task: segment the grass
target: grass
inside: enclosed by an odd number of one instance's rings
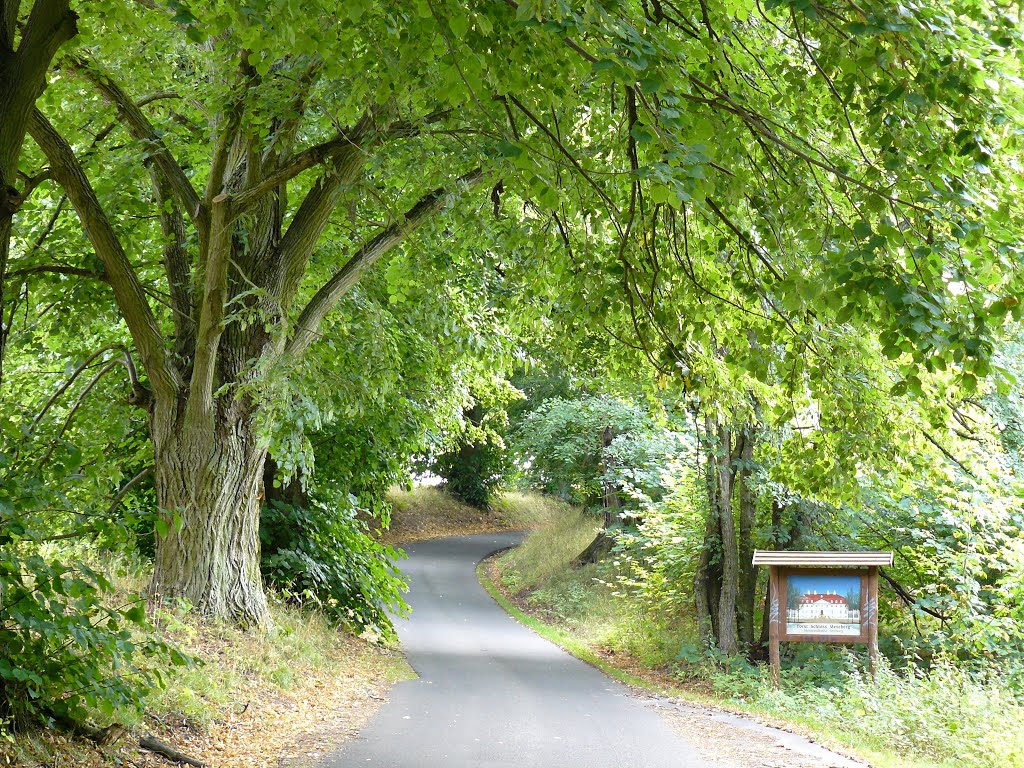
[[[185,725],[206,729],[223,720],[257,694],[284,695],[309,689],[311,681],[324,681],[331,677],[346,681],[357,680],[369,685],[378,680],[389,682],[408,677],[411,673],[399,654],[353,637],[333,627],[318,613],[276,603],[271,609],[274,630],[269,633],[253,633],[224,622],[210,622],[177,612],[160,611],[155,622],[161,629],[201,663],[177,672],[167,688],[154,694],[149,700],[148,715],[155,719],[179,721]]]
[[[554,625],[564,627],[590,646],[606,651],[630,654],[651,667],[657,667],[675,658],[679,647],[679,637],[684,630],[681,617],[668,613],[653,615],[632,601],[620,599],[619,569],[615,560],[574,568],[572,562],[594,538],[599,525],[594,516],[577,509],[570,509],[552,521],[539,532],[528,537],[521,546],[500,556],[498,573],[502,588],[520,599],[522,606]]]
[[[490,532],[500,530],[522,530],[540,527],[564,514],[568,507],[564,503],[533,493],[507,493],[499,495],[487,510],[476,509],[456,499],[438,487],[428,486],[417,486],[410,491],[394,488],[388,494],[393,508],[390,528],[382,533],[382,538],[389,543],[400,543],[445,536]]]
[[[621,566],[612,559],[595,567],[573,568],[570,563],[594,535],[594,518],[569,514],[528,538],[521,548],[504,553],[481,569],[481,581],[495,599],[522,623],[623,682],[702,704],[712,703],[734,712],[751,714],[768,723],[794,729],[886,768],[1024,767],[1024,705],[998,675],[978,676],[950,662],[939,662],[926,673],[912,674],[883,665],[876,683],[865,677],[859,656],[834,647],[802,646],[784,670],[782,690],[773,691],[765,669],[742,660],[725,660],[701,651],[693,641],[692,620],[675,609],[644,604],[618,584]]]

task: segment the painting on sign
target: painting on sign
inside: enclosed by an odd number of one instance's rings
[[[786,580],[786,633],[796,635],[849,636],[854,637],[861,635],[861,579],[859,575],[809,575],[792,573]]]

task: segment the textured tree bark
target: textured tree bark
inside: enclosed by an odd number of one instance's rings
[[[258,141],[263,131],[245,128],[246,100],[260,81],[243,51],[233,87],[236,97],[211,128],[215,137],[207,183],[202,194],[132,97],[85,57],[70,59],[71,68],[85,76],[117,109],[121,123],[144,145],[166,243],[162,254],[173,313],[174,338],[166,338],[125,248],[74,150],[38,109],[31,110],[27,128],[50,163],[52,178],[64,188],[99,261],[147,374],[149,390],[139,386],[133,402],[148,409],[155,456],[154,476],[160,509],[177,523],[159,536],[151,591],[156,597],[185,597],[202,613],[260,627],[268,623],[267,604],[259,573],[259,523],[266,449],[256,437],[256,408],[243,394],[268,365],[284,355],[298,359],[319,335],[319,324],[345,293],[389,251],[484,177],[478,168],[423,196],[416,204],[366,240],[308,302],[295,323],[289,322],[310,258],[346,189],[357,179],[372,145],[417,133],[420,124],[401,121],[379,126],[370,113],[328,141],[295,153],[293,146],[304,112],[307,88],[300,89],[288,115],[281,118],[271,154]],[[324,167],[286,223],[285,214],[288,182],[316,164]],[[35,9],[67,9],[67,0],[37,0]],[[50,42],[73,32],[73,12]],[[226,322],[247,312],[260,318],[252,323]],[[4,44],[14,34],[0,23]],[[316,65],[301,78],[304,83],[315,76]],[[0,151],[6,123],[0,120]],[[0,77],[0,107],[5,82]]]
[[[19,161],[35,102],[45,88],[47,71],[59,48],[77,34],[77,14],[70,9],[68,0],[36,0],[20,30],[20,39],[15,47],[21,3],[16,0],[0,0],[0,386],[3,381],[4,352],[9,331],[5,300],[13,219],[33,187],[31,182],[20,191],[16,186]]]
[[[232,420],[218,419],[218,423],[167,430],[154,426],[155,476],[158,504],[162,512],[179,520],[177,525],[170,518],[167,533],[157,538],[156,556],[150,591],[155,599],[186,598],[201,614],[230,619],[246,626],[265,627],[268,623],[268,608],[260,574],[259,518],[262,499],[263,468],[267,450],[255,436],[251,413]]]

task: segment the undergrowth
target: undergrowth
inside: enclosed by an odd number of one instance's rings
[[[166,688],[154,692],[148,703],[147,712],[149,718],[178,721],[194,727],[205,728],[245,702],[245,692],[259,689],[292,690],[316,673],[332,670],[339,672],[358,670],[368,676],[379,674],[393,680],[397,662],[376,652],[373,648],[341,632],[318,612],[271,603],[273,630],[269,633],[253,633],[224,622],[210,622],[193,617],[181,610],[159,612],[155,623],[195,657],[198,663],[176,675]]]
[[[280,596],[270,593],[271,632],[254,632],[196,616],[185,602],[175,602],[149,611],[149,632],[179,649],[190,661],[172,669],[151,659],[147,671],[164,682],[145,693],[140,705],[88,712],[88,721],[102,728],[114,722],[136,733],[155,732],[161,739],[182,748],[187,740],[186,753],[209,748],[232,749],[230,741],[216,731],[240,727],[241,718],[247,718],[241,737],[253,741],[266,731],[277,740],[265,748],[271,752],[303,723],[299,717],[295,723],[271,723],[274,714],[265,708],[268,701],[293,702],[286,705],[302,707],[302,717],[316,717],[315,723],[332,712],[321,712],[316,708],[331,705],[329,700],[364,702],[368,690],[412,675],[401,655],[348,634],[318,611],[286,604]],[[147,766],[156,762],[131,753],[133,742],[130,738],[121,739],[113,749],[129,750],[128,755],[95,749],[90,743],[33,725],[20,727],[10,721],[0,737],[0,764],[30,767],[58,765],[100,766],[113,761]],[[147,574],[122,558],[108,559],[107,571],[114,582],[113,601],[138,592]],[[217,765],[236,765],[232,754],[217,754]],[[237,764],[248,765],[240,747]],[[258,751],[262,746],[257,742],[244,747]],[[372,700],[357,707],[376,708]]]

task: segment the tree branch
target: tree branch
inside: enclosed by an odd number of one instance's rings
[[[228,221],[228,200],[226,195],[219,195],[213,199],[211,207],[211,223],[201,307],[196,339],[196,344],[188,403],[187,418],[193,419],[207,415],[212,409],[212,400],[217,351],[223,331],[223,317],[227,293],[228,267],[230,262],[232,231]]]
[[[192,184],[162,139],[137,104],[108,76],[98,71],[92,63],[77,55],[69,58],[75,69],[91,81],[100,92],[114,104],[122,120],[134,138],[147,143],[150,148],[150,157],[159,169],[171,191],[202,235],[207,227],[199,196]]]
[[[950,617],[928,607],[917,605],[917,601],[913,594],[886,573],[885,569],[879,568],[879,574],[893,589],[908,607],[915,607],[927,614],[944,622],[950,621]]]
[[[17,52],[13,48],[20,3],[8,0],[3,5],[0,22],[0,108],[0,184],[5,192],[12,189],[25,136],[34,104],[46,85],[46,74],[57,50],[77,33],[77,14],[70,9],[68,0],[36,0],[25,23]]]
[[[117,493],[108,508],[106,514],[108,518],[115,512],[129,492],[135,487],[153,471],[154,467],[149,466],[130,479]]]
[[[485,178],[482,170],[478,168],[460,177],[452,188],[438,188],[424,196],[399,220],[362,245],[330,280],[315,294],[299,316],[292,336],[286,345],[285,353],[292,356],[301,356],[314,340],[320,325],[326,316],[336,304],[358,281],[363,273],[377,263],[381,257],[442,210],[447,204],[463,190],[478,184]]]
[[[7,278],[14,278],[25,277],[32,274],[49,273],[83,277],[107,282],[105,275],[88,269],[68,266],[64,265],[48,264],[9,271]]]
[[[175,330],[174,351],[179,360],[186,358],[190,355],[195,338],[194,308],[191,287],[192,260],[186,245],[187,234],[186,225],[179,206],[173,198],[168,196],[168,186],[161,170],[149,161],[156,202],[159,213],[161,230],[165,240],[162,250],[162,259],[169,292],[172,315]]]
[[[978,479],[976,474],[955,456],[951,452],[938,442],[938,440],[925,429],[920,429],[921,434],[951,462],[957,466],[962,471],[973,479]]]
[[[205,206],[212,206],[213,199],[224,192],[224,178],[228,163],[231,148],[235,141],[237,131],[244,113],[244,98],[252,81],[256,74],[250,65],[248,59],[249,52],[244,50],[240,54],[239,66],[235,84],[236,97],[229,106],[218,134],[203,199]]]
[[[70,145],[59,134],[37,108],[33,113],[29,128],[30,133],[51,164],[55,180],[62,185],[78,215],[85,233],[102,264],[120,310],[154,388],[160,394],[169,397],[178,389],[180,382],[177,371],[167,357],[164,341],[141,284],[126,255],[122,245]]]
[[[60,386],[48,400],[34,418],[28,428],[28,433],[31,434],[35,429],[43,417],[54,404],[89,366],[97,359],[105,353],[109,351],[119,349],[117,346],[108,346],[101,348],[85,359],[72,373],[64,384]]]
[[[338,155],[348,149],[359,149],[360,139],[359,134],[346,131],[326,142],[316,145],[296,154],[284,165],[267,176],[261,181],[231,196],[233,215],[237,217],[250,208],[264,196],[304,171]]]
[[[334,158],[349,149],[359,149],[364,146],[368,137],[368,123],[365,119],[356,126],[340,132],[331,139],[296,153],[276,170],[254,185],[232,195],[233,215],[241,215],[265,195],[310,168]],[[447,109],[434,112],[417,121],[395,121],[386,130],[371,137],[374,142],[390,139],[417,136],[425,125],[431,125],[441,121],[452,113]]]
[[[608,206],[609,210],[617,216],[619,212],[617,207],[611,199],[582,166],[572,153],[568,150],[555,134],[513,95],[509,94],[509,98],[516,107],[538,128],[542,131],[555,146],[569,161]],[[617,227],[619,225],[613,221]]]
[[[75,416],[92,390],[99,382],[106,373],[122,362],[115,359],[105,363],[80,394],[69,412],[56,436],[54,437],[40,462],[41,466],[48,463],[59,441],[70,426]]]
[[[335,209],[345,186],[356,178],[363,164],[364,154],[362,147],[349,145],[347,149],[334,158],[331,170],[319,179],[307,194],[280,242],[272,276],[268,284],[273,295],[277,296],[283,311],[287,312],[303,277],[308,259]]]

